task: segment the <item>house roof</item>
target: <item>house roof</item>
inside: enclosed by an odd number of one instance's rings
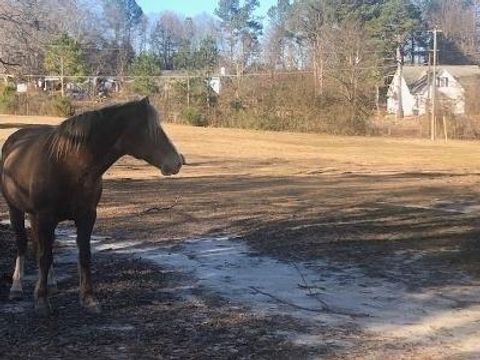
[[[411,94],[416,94],[424,92],[427,89],[428,85],[428,79],[427,72],[410,84],[409,87]]]
[[[405,65],[402,69],[402,74],[405,81],[408,87],[411,89],[414,84],[423,76],[427,74],[428,68],[424,66],[419,66]]]
[[[475,78],[480,76],[480,67],[476,65],[443,65],[439,67],[439,68],[447,71],[457,79],[461,81],[470,79]]]
[[[412,94],[417,94],[425,91],[428,85],[428,66],[406,65],[402,68],[403,77]],[[464,86],[476,81],[480,81],[480,67],[475,65],[439,65],[437,72],[444,70],[451,74],[458,82]]]

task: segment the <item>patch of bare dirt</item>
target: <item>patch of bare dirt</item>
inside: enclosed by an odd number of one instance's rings
[[[34,318],[31,312],[3,315],[0,329],[0,356],[41,358],[88,357],[92,354],[107,358],[294,358],[359,359],[363,358],[400,359],[474,359],[480,357],[480,350],[474,350],[478,337],[477,304],[473,298],[480,275],[478,241],[479,234],[478,211],[464,209],[463,203],[473,209],[479,205],[480,160],[477,143],[453,141],[447,144],[416,140],[334,137],[320,135],[276,133],[221,129],[204,129],[167,125],[167,130],[186,157],[188,164],[177,177],[161,178],[158,171],[139,161],[126,157],[106,173],[96,232],[118,241],[132,241],[157,246],[183,244],[184,240],[221,234],[242,236],[254,253],[288,263],[308,263],[324,261],[340,272],[347,269],[344,282],[352,281],[357,274],[400,287],[404,293],[417,299],[429,295],[434,303],[438,299],[442,310],[423,317],[419,327],[399,326],[396,337],[381,336],[382,331],[363,331],[361,322],[352,321],[343,327],[316,321],[315,326],[284,316],[263,316],[202,287],[189,299],[180,288],[190,286],[194,278],[132,257],[108,251],[95,257],[95,277],[105,311],[98,317],[86,316],[77,304],[77,275],[61,280],[61,292],[53,298],[57,311],[48,321]],[[10,233],[3,229],[0,233],[0,259],[0,307],[7,303],[6,292],[14,254]],[[39,119],[0,117],[0,140],[20,126],[46,121]],[[300,339],[291,339],[292,331],[312,335]],[[0,202],[0,217],[6,218],[6,206]],[[76,274],[75,265],[69,265],[63,271]],[[446,344],[458,344],[446,352]],[[441,339],[451,338],[442,346]],[[48,119],[49,124],[59,119]]]

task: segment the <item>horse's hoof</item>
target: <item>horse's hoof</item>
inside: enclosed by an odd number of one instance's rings
[[[101,312],[101,307],[99,303],[95,298],[91,297],[83,299],[80,300],[80,302],[83,308],[84,307],[86,311],[92,314],[100,314]]]
[[[10,290],[9,297],[10,300],[19,300],[23,299],[23,291],[21,290]]]
[[[43,316],[47,316],[51,314],[51,307],[49,301],[44,299],[37,299],[35,302],[35,312],[39,315]]]

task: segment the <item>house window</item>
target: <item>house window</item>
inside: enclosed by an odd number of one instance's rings
[[[437,80],[437,87],[448,87],[448,79],[449,81],[448,77],[438,77]]]

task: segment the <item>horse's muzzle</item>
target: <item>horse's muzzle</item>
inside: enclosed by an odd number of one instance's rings
[[[162,175],[167,176],[175,175],[178,174],[182,166],[182,165],[180,162],[174,166],[163,166],[160,168]]]

